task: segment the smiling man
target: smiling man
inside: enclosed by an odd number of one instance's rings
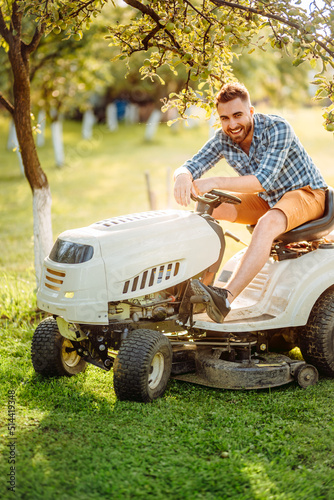
[[[234,273],[227,284],[225,289],[206,285],[196,279],[191,282],[192,293],[204,295],[207,301],[207,313],[215,322],[222,322],[229,311],[232,302],[250,282],[262,268],[269,257],[273,240],[281,234],[308,221],[321,217],[324,211],[326,184],[320,172],[303,147],[289,124],[280,116],[259,114],[254,112],[247,89],[240,83],[227,83],[216,96],[216,105],[221,124],[221,129],[203,147],[198,153],[175,172],[174,197],[179,204],[186,206],[190,203],[190,194],[199,195],[217,189],[232,192],[241,198],[241,205],[222,204],[213,211],[213,218],[246,224],[255,225],[250,244]],[[239,177],[215,177],[200,179],[203,174],[223,158],[238,173]]]

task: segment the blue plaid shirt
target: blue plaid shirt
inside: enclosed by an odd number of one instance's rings
[[[308,186],[314,189],[326,188],[327,186],[319,170],[315,165],[295,134],[292,128],[285,119],[275,115],[254,114],[254,131],[249,156],[229,137],[220,129],[202,148],[194,157],[186,162],[179,170],[183,171],[184,167],[190,171],[194,179],[201,177],[204,173],[216,164],[220,159],[225,158],[228,164],[240,175],[255,175],[261,184],[265,191],[258,194],[272,207],[286,192]]]

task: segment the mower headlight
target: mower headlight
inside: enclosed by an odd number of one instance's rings
[[[59,239],[57,239],[50,253],[49,257],[52,261],[60,263],[73,264],[77,264],[89,261],[93,257],[94,249],[91,245],[80,244],[76,243]]]

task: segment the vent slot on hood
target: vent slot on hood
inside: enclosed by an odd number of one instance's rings
[[[146,270],[142,273],[132,279],[125,282],[123,288],[123,294],[126,294],[130,292],[134,292],[139,290],[143,291],[157,284],[167,281],[179,273],[180,263],[178,262],[174,262],[172,263],[166,264]]]

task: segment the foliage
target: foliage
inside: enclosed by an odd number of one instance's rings
[[[245,84],[250,93],[251,97],[253,103],[264,101],[271,105],[280,107],[285,106],[289,107],[294,106],[309,105],[312,92],[308,80],[309,67],[305,64],[295,67],[291,58],[285,53],[268,46],[265,51],[256,48],[250,55],[247,50],[241,53],[240,57],[234,61],[232,66],[234,75],[237,79]]]
[[[127,68],[122,60],[110,63],[110,58],[116,55],[116,47],[108,47],[104,40],[107,30],[106,26],[111,23],[115,24],[120,23],[125,9],[116,8],[110,4],[105,6],[95,19],[93,23],[89,23],[83,31],[81,40],[75,40],[67,23],[61,22],[62,29],[57,25],[48,35],[42,37],[38,46],[30,57],[30,73],[33,111],[42,108],[55,119],[58,115],[78,110],[83,111],[96,103],[99,95],[114,98],[120,95],[127,96],[131,99],[138,100],[148,97],[158,102],[172,92],[180,91],[186,78],[186,69],[178,66],[177,75],[171,73],[165,65],[158,69],[159,76],[166,82],[165,86],[156,85],[148,78],[142,79],[139,70],[147,57],[147,53],[138,52],[131,56],[131,65]],[[233,62],[232,69],[236,77],[242,80],[250,90],[253,99],[257,100],[264,95],[273,103],[305,102],[309,97],[307,90],[307,69],[305,65],[294,68],[290,59],[269,47],[266,51],[255,50],[251,55],[246,51]],[[0,50],[0,88],[11,96],[12,81],[9,61],[5,52]],[[31,17],[23,19],[24,31],[31,31]],[[282,92],[282,88],[289,87],[289,92]]]
[[[60,68],[62,72],[68,71],[70,62],[62,64],[62,56],[66,61],[71,60],[70,54],[76,51],[73,41],[80,41],[83,36],[83,29],[89,28],[92,18],[97,17],[107,0],[91,0],[76,2],[66,2],[59,0],[50,2],[46,0],[39,2],[35,2],[24,0],[0,1],[0,45],[8,55],[6,59],[2,51],[3,66],[8,76],[9,66],[14,74],[13,88],[14,86],[19,54],[29,70],[29,59],[41,44],[42,48],[34,60],[30,78],[34,77],[37,69],[50,61],[54,63],[55,58],[59,60],[55,66]],[[11,89],[10,87],[7,97],[0,91],[0,101],[8,111],[13,112]],[[44,40],[47,35],[51,35],[47,53],[43,52]],[[64,43],[54,48],[56,37],[61,34]],[[49,87],[45,84],[45,93]],[[72,70],[73,77],[76,73]]]
[[[311,3],[309,13],[299,6],[300,1],[264,0],[253,2],[243,0],[232,2],[221,0],[206,0],[202,2],[183,0],[152,1],[124,0],[133,10],[127,12],[123,23],[109,27],[111,43],[121,48],[117,58],[128,59],[134,52],[151,50],[141,70],[143,78],[157,79],[164,84],[157,70],[166,64],[175,75],[180,65],[187,68],[187,77],[182,92],[171,94],[169,101],[165,101],[165,106],[176,105],[183,116],[188,107],[200,101],[209,116],[214,105],[212,97],[223,83],[234,78],[232,67],[233,60],[239,57],[241,49],[247,49],[251,54],[256,47],[265,52],[268,43],[273,47],[286,53],[293,58],[293,63],[296,67],[308,59],[312,68],[317,68],[317,62],[321,61],[321,70],[314,82],[320,87],[317,97],[333,99],[334,80],[327,68],[334,69],[334,17],[331,0],[320,1],[315,0]],[[263,34],[263,28],[270,28],[270,34],[266,38]],[[332,114],[326,116],[326,125],[331,124]],[[197,82],[196,92],[192,82]],[[331,104],[327,112],[334,108]]]

